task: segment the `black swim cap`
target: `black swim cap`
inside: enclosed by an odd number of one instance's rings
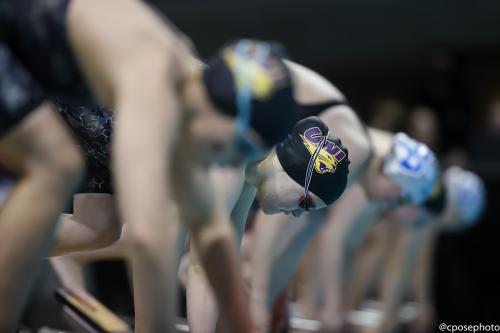
[[[292,134],[285,140],[277,145],[276,150],[277,156],[285,172],[300,185],[305,187],[306,173],[311,157],[315,152],[318,145],[327,134],[326,141],[315,162],[310,184],[309,190],[320,198],[328,205],[337,200],[346,188],[349,162],[347,148],[343,146],[339,138],[329,134],[329,130],[325,123],[317,116],[306,118],[296,123],[292,130]]]
[[[209,96],[220,111],[237,118],[248,117],[248,126],[253,128],[263,139],[265,144],[270,147],[283,140],[292,128],[295,110],[290,75],[283,61],[284,52],[282,47],[278,44],[247,39],[243,39],[231,43],[222,48],[218,53],[207,61],[203,76],[204,82]],[[247,93],[248,115],[242,115],[242,105],[241,96]]]

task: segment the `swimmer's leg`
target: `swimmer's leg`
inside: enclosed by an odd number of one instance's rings
[[[61,214],[56,234],[54,245],[49,256],[59,256],[74,252],[93,250],[103,248],[110,246],[120,238],[122,227],[118,219],[113,195],[104,193],[79,193],[74,196],[74,214]]]
[[[57,219],[72,191],[79,182],[83,164],[80,154],[70,135],[49,104],[43,104],[0,139],[0,162],[17,178],[17,182],[0,213],[0,332],[13,331],[27,297],[29,289],[42,258],[46,255],[49,250]]]
[[[50,263],[63,287],[68,290],[73,294],[90,304],[93,302],[86,289],[83,272],[83,265],[94,262],[105,260],[127,260],[127,254],[126,250],[128,240],[127,235],[127,229],[125,224],[120,240],[113,243],[113,245],[95,250],[74,253],[67,255],[50,258]],[[132,270],[128,266],[129,271]]]

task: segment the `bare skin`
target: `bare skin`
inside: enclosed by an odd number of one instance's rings
[[[218,311],[213,292],[209,286],[206,274],[201,264],[199,251],[195,248],[191,247],[189,253],[189,265],[187,283],[186,287],[187,299],[188,323],[192,332],[210,332],[215,330],[216,321],[218,316]],[[210,174],[214,182],[218,185],[214,196],[220,209],[228,213],[216,222],[222,227],[226,226],[230,226],[230,218],[229,213],[236,204],[240,192],[245,191],[242,179],[244,179],[244,168],[237,169],[227,168],[213,168]]]
[[[0,332],[10,332],[14,330],[32,283],[40,266],[41,260],[49,251],[58,216],[79,181],[83,163],[79,152],[63,124],[56,115],[50,104],[44,103],[20,123],[0,139],[0,163],[17,178],[17,183],[10,193],[0,213]]]
[[[122,227],[117,215],[114,198],[111,194],[97,193],[83,193],[74,195],[73,204],[73,214],[61,214],[56,234],[55,243],[49,255],[53,257],[75,252],[86,251],[103,248],[111,245],[120,239],[121,231]]]
[[[475,207],[479,207],[483,199],[480,187],[461,187],[456,185],[474,181],[474,175],[466,172],[462,174],[458,169],[450,168],[449,172],[445,171],[441,181],[446,190],[446,200],[442,211],[437,215],[427,211],[424,207],[408,206],[399,207],[391,211],[389,221],[383,227],[383,232],[387,235],[384,240],[379,241],[377,246],[386,250],[380,255],[378,261],[382,263],[383,274],[379,276],[379,298],[384,306],[384,315],[380,324],[372,328],[372,332],[385,332],[397,330],[401,326],[400,310],[406,300],[413,299],[416,303],[416,315],[410,324],[411,330],[417,332],[426,332],[430,330],[433,322],[433,308],[430,284],[432,264],[432,255],[436,236],[442,229],[451,228],[457,230],[472,225],[480,215],[480,207],[475,210],[475,218],[466,210],[462,210],[462,203],[454,198],[459,198],[458,191],[468,191],[476,196],[468,200]],[[358,283],[351,286],[351,292],[357,290],[357,296],[351,301],[349,309],[353,309],[365,296],[366,287],[368,279],[358,279]],[[365,274],[369,279],[375,277],[375,268],[368,268],[369,253],[362,253],[357,261],[364,262]]]
[[[316,266],[311,267],[311,271],[317,271],[322,283],[315,286],[315,293],[307,292],[310,298],[308,304],[319,306],[318,308],[308,309],[307,312],[316,315],[311,318],[319,320],[322,324],[322,328],[327,331],[337,329],[342,325],[342,319],[337,310],[343,308],[342,299],[336,295],[342,292],[345,286],[344,281],[340,273],[344,271],[346,264],[342,257],[335,254],[349,252],[349,247],[341,241],[349,231],[351,224],[347,222],[355,218],[360,212],[359,208],[368,201],[361,186],[357,184],[349,188],[334,207],[330,208],[327,217],[327,221],[335,220],[335,223],[326,223],[318,237],[316,246],[311,249],[312,254],[308,257]],[[329,254],[324,256],[318,255],[326,251]],[[331,288],[321,288],[328,283]],[[327,265],[319,269],[322,265]],[[328,258],[328,260],[321,261]]]
[[[399,310],[403,305],[408,296],[413,297],[417,305],[416,317],[410,324],[411,331],[420,333],[431,330],[434,318],[434,308],[431,293],[431,280],[435,241],[438,233],[444,229],[460,226],[461,217],[453,203],[448,201],[444,211],[438,216],[433,215],[420,208],[420,214],[415,217],[427,223],[419,228],[404,227],[401,231],[404,235],[398,243],[398,249],[389,255],[385,267],[385,273],[381,282],[381,300],[385,305],[385,316],[380,326],[375,329],[377,333],[396,329],[400,325],[399,316]],[[401,224],[408,223],[408,219],[401,217],[392,222]]]

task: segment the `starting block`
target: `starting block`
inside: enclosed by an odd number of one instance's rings
[[[132,333],[133,331],[131,327],[124,321],[107,308],[97,300],[89,295],[93,302],[93,305],[89,304],[69,291],[63,288],[56,289],[55,295],[56,299],[63,304],[63,310],[66,317],[75,330],[80,333]]]

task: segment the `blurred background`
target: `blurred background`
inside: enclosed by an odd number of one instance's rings
[[[498,261],[500,236],[500,1],[430,0],[411,1],[388,0],[369,1],[351,0],[266,0],[169,0],[152,1],[179,29],[192,39],[201,57],[207,57],[225,42],[238,37],[254,37],[279,41],[286,46],[291,59],[317,71],[336,85],[347,97],[351,105],[368,124],[393,131],[403,130],[433,147],[444,165],[459,164],[478,173],[487,184],[488,206],[481,222],[470,230],[458,233],[442,233],[439,238],[435,259],[434,283],[438,322],[457,323],[500,323],[500,265]],[[107,278],[94,284],[94,291],[105,303],[114,302],[126,312],[132,312],[123,300],[107,296],[113,288],[105,283],[116,284],[117,278]],[[121,268],[109,264],[97,266],[97,270],[107,270],[106,276],[117,276]]]

